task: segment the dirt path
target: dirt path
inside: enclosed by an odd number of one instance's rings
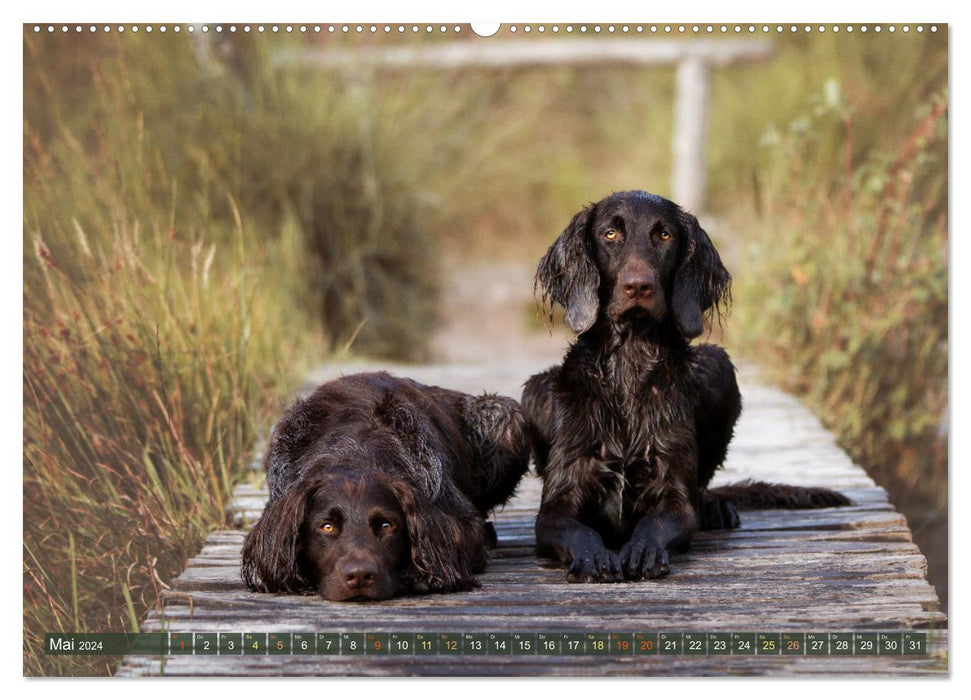
[[[509,362],[550,364],[559,361],[570,339],[568,331],[560,327],[550,332],[533,297],[533,278],[535,266],[529,263],[503,262],[489,262],[476,264],[458,263],[447,267],[456,271],[444,291],[442,299],[443,322],[432,341],[432,350],[436,362],[466,364]]]

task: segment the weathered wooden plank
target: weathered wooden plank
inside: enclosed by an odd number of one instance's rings
[[[655,592],[650,595],[632,591],[623,596],[585,597],[575,591],[548,590],[550,595],[559,594],[557,599],[540,597],[527,586],[521,585],[507,589],[501,597],[488,596],[444,603],[370,609],[364,606],[359,610],[335,610],[319,605],[309,597],[272,603],[274,619],[259,629],[282,631],[280,625],[295,626],[305,630],[309,618],[325,622],[327,631],[337,624],[373,620],[372,615],[379,614],[382,627],[369,626],[366,630],[375,631],[391,624],[397,629],[449,629],[456,618],[481,618],[487,610],[501,611],[497,617],[474,625],[491,631],[537,629],[566,614],[574,621],[585,619],[594,621],[593,630],[604,629],[596,620],[612,621],[616,625],[609,630],[654,629],[663,622],[679,626],[661,628],[684,630],[724,629],[730,618],[732,623],[751,618],[751,611],[738,612],[742,605],[759,605],[759,623],[783,630],[793,627],[812,629],[823,623],[842,625],[845,609],[828,616],[819,614],[816,609],[820,605],[841,606],[867,612],[868,618],[887,620],[905,609],[928,623],[941,617],[925,615],[935,602],[926,591],[913,588],[897,588],[879,592],[858,587],[836,592],[830,587],[820,587],[796,597],[782,594],[734,595],[730,589],[714,595],[710,587],[690,592]],[[265,602],[242,595],[197,594],[193,596],[193,606],[170,604],[165,619],[236,621],[231,629],[244,622],[259,623]],[[214,605],[232,606],[232,616],[212,609]],[[708,620],[717,610],[728,616],[715,622]],[[420,624],[413,619],[416,610],[423,610]],[[521,623],[516,619],[525,616],[531,620]],[[861,595],[870,595],[862,604]],[[800,618],[806,621],[797,625],[795,621]]]
[[[886,553],[919,555],[919,550],[913,543],[893,540],[887,542],[847,540],[843,541],[827,538],[799,537],[802,532],[777,532],[765,537],[708,538],[692,543],[692,553],[720,553],[743,550],[749,553],[783,548],[790,553],[812,553],[825,551],[835,553],[849,552],[860,553]],[[230,566],[238,567],[238,549],[232,545],[211,545],[206,547],[200,555],[189,560],[189,567]],[[491,571],[498,570],[495,563],[513,557],[531,556],[532,546],[510,547],[506,537],[507,546],[493,550]]]
[[[471,609],[448,607],[436,610],[434,620],[415,616],[428,610],[420,608],[381,613],[380,622],[375,621],[375,611],[351,613],[343,610],[339,618],[311,608],[300,611],[273,610],[278,616],[270,622],[257,604],[233,606],[230,614],[175,608],[165,619],[169,630],[200,632],[212,631],[255,632],[411,632],[548,632],[552,631],[603,632],[644,631],[751,632],[838,631],[847,629],[846,619],[853,619],[852,631],[896,631],[941,627],[945,617],[916,603],[873,605],[839,604],[843,609],[818,605],[771,606],[755,615],[752,610],[744,611],[737,605],[714,605],[704,610],[686,605],[678,609],[652,610],[649,616],[645,614],[645,604],[617,605],[617,611],[599,612],[589,609],[582,613],[575,613],[560,606],[481,606]],[[145,622],[145,631],[161,631],[166,627],[152,619]]]
[[[709,546],[724,549],[747,546],[759,546],[766,547],[783,546],[793,548],[804,547],[826,547],[828,542],[845,542],[878,548],[882,551],[896,551],[901,548],[916,548],[911,542],[910,531],[897,525],[891,527],[863,530],[739,530],[697,534],[691,546],[691,551],[703,551]],[[518,529],[497,529],[503,537],[502,547],[492,550],[493,557],[503,557],[516,554],[531,555],[533,546],[533,530],[531,526]],[[243,533],[234,531],[222,531],[231,538],[217,538],[218,533],[211,538],[198,557],[229,557],[238,563],[238,549],[243,539]]]
[[[569,585],[573,588],[614,589],[632,586],[651,587],[688,585],[695,579],[717,581],[743,578],[745,582],[782,581],[803,578],[809,580],[842,580],[852,577],[861,580],[920,577],[924,558],[912,549],[899,552],[882,552],[875,556],[863,551],[836,553],[812,552],[802,556],[789,553],[783,548],[760,550],[735,550],[732,555],[719,555],[713,560],[698,558],[677,558],[672,562],[673,572],[665,578],[658,580],[587,586]],[[565,570],[549,561],[521,554],[514,556],[493,558],[486,572],[478,577],[486,590],[494,583],[506,583],[511,580],[529,581],[531,577],[552,582],[566,582]],[[238,563],[225,561],[202,567],[194,567],[198,572],[179,580],[176,590],[181,594],[210,588],[214,585],[235,586],[239,584]],[[877,565],[866,566],[869,562],[881,562]],[[454,594],[449,598],[453,599],[463,594]]]
[[[673,573],[663,581],[679,581],[695,573],[701,576],[748,576],[754,583],[763,580],[790,580],[793,576],[810,577],[834,577],[839,574],[854,574],[863,579],[868,573],[923,576],[927,561],[920,554],[827,553],[791,553],[777,549],[767,549],[755,554],[737,550],[736,554],[718,556],[715,561],[680,558],[676,556],[672,559]],[[238,566],[208,566],[191,568],[176,584],[177,590],[192,591],[208,584],[239,583]],[[514,570],[520,576],[538,565],[524,561],[508,566],[501,560],[495,559],[489,572],[479,579],[487,582],[506,571]],[[565,570],[552,568],[545,571],[556,571],[561,578],[565,578]],[[616,585],[640,585],[631,582]]]

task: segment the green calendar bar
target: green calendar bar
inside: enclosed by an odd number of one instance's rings
[[[169,655],[193,655],[193,633],[171,633],[169,640]]]
[[[477,633],[465,633],[463,636],[463,644],[464,654],[469,655],[485,655],[489,653],[489,639],[487,634]]]
[[[265,655],[267,652],[267,637],[266,633],[243,633],[243,651],[244,655]]]
[[[878,655],[878,641],[876,633],[854,633],[854,655],[874,656]]]
[[[756,635],[753,633],[732,633],[732,655],[752,655],[756,654]]]
[[[849,656],[853,654],[854,645],[853,644],[853,633],[830,633],[830,655]]]
[[[243,635],[238,633],[219,633],[219,655],[241,655],[243,652]]]
[[[366,654],[371,655],[388,655],[390,648],[390,635],[386,633],[369,633],[365,635],[365,642]]]
[[[362,633],[341,633],[340,638],[340,651],[341,655],[365,655],[365,635]]]
[[[462,655],[464,652],[464,644],[463,635],[458,633],[441,633],[438,637],[438,653],[442,655]]]
[[[193,646],[195,655],[217,655],[219,650],[218,633],[195,633],[193,636]]]
[[[512,655],[512,642],[510,633],[488,633],[488,655]]]
[[[50,655],[126,656],[203,655],[214,656],[262,655],[377,656],[443,655],[460,656],[694,656],[888,656],[913,657],[927,655],[927,633],[910,631],[824,632],[550,632],[507,631],[501,632],[400,632],[367,631],[363,632],[289,633],[267,632],[232,633],[212,632],[131,633],[49,633],[45,635],[44,652]]]
[[[780,635],[780,651],[782,655],[793,655],[798,656],[805,655],[805,633],[784,633]]]
[[[534,633],[513,633],[511,638],[512,650],[512,655],[527,656],[535,655],[537,652],[537,635]]]
[[[291,647],[292,635],[288,633],[270,633],[268,636],[267,646],[269,655],[291,655]]]
[[[319,655],[337,655],[341,653],[340,644],[340,639],[341,635],[338,633],[316,633],[316,653]]]
[[[586,634],[585,639],[586,655],[605,656],[610,654],[609,634]]]
[[[683,633],[672,633],[664,632],[659,634],[659,653],[662,655],[681,655],[683,648]]]
[[[414,653],[417,655],[434,655],[439,653],[438,635],[429,632],[427,633],[415,633]],[[459,647],[461,650],[461,643]]]
[[[732,652],[732,638],[730,633],[707,633],[708,655],[730,655]]]
[[[161,656],[168,652],[169,635],[163,633],[46,633],[44,643],[44,653],[48,655],[69,656],[119,656],[131,654]]]
[[[880,655],[892,656],[903,655],[903,634],[899,633],[878,633],[878,647]]]
[[[292,636],[292,653],[295,655],[312,655],[316,653],[316,636],[311,633],[294,633]]]
[[[389,650],[391,655],[414,655],[414,633],[392,633],[390,636],[390,646]]]
[[[805,643],[806,647],[805,651],[806,655],[815,656],[820,656],[829,655],[829,635],[825,633],[811,632],[805,635],[806,639]]]
[[[633,650],[635,655],[659,655],[659,642],[657,633],[633,633],[633,640],[634,648]]]
[[[585,644],[585,635],[580,633],[562,633],[560,643],[560,650],[563,655],[567,655],[576,656],[585,655],[586,651]]]
[[[634,645],[633,634],[629,633],[613,633],[609,635],[610,651],[611,655],[625,656],[634,654]]]
[[[558,655],[562,653],[560,649],[561,635],[550,633],[537,633],[537,653],[541,655]]]
[[[926,634],[922,633],[905,632],[903,635],[903,655],[927,655],[926,642]]]
[[[779,655],[781,651],[780,633],[758,633],[756,636],[756,655]]]
[[[683,653],[686,655],[707,655],[706,633],[689,632],[683,634]]]

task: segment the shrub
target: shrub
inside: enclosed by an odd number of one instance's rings
[[[947,379],[948,373],[947,100],[944,88],[911,112],[907,136],[888,152],[872,152],[860,161],[848,156],[854,113],[837,84],[831,81],[784,133],[770,129],[765,138],[769,166],[760,184],[762,216],[742,223],[751,239],[736,279],[734,341],[787,386],[807,396],[825,423],[836,431],[842,445],[890,492],[907,501],[915,531],[936,518],[947,519]],[[835,154],[828,163],[830,177],[806,177],[807,165],[823,153]],[[809,172],[824,172],[827,164],[819,162]]]

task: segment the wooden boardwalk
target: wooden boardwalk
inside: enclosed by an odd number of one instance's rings
[[[929,653],[924,656],[511,656],[212,656],[126,657],[118,675],[265,676],[302,675],[440,676],[767,675],[947,675],[947,626],[932,586],[925,579],[926,561],[912,540],[905,518],[894,510],[885,493],[835,443],[831,434],[796,400],[775,389],[743,381],[744,410],[725,468],[715,479],[720,484],[751,478],[834,487],[849,495],[855,506],[815,511],[746,511],[739,530],[700,533],[688,553],[672,556],[672,573],[663,580],[605,585],[567,584],[564,571],[534,556],[533,522],[539,501],[540,481],[531,474],[495,520],[500,543],[478,589],[468,593],[414,597],[374,603],[332,603],[315,597],[256,594],[245,590],[238,573],[244,529],[214,532],[165,598],[163,610],[147,619],[142,631],[203,632],[885,632],[926,631]],[[485,389],[518,397],[522,380],[539,367],[516,361],[475,366],[448,365],[397,369],[420,381],[478,393]],[[240,486],[233,506],[240,529],[259,518],[266,492]],[[314,381],[334,376],[335,368],[324,368]]]

